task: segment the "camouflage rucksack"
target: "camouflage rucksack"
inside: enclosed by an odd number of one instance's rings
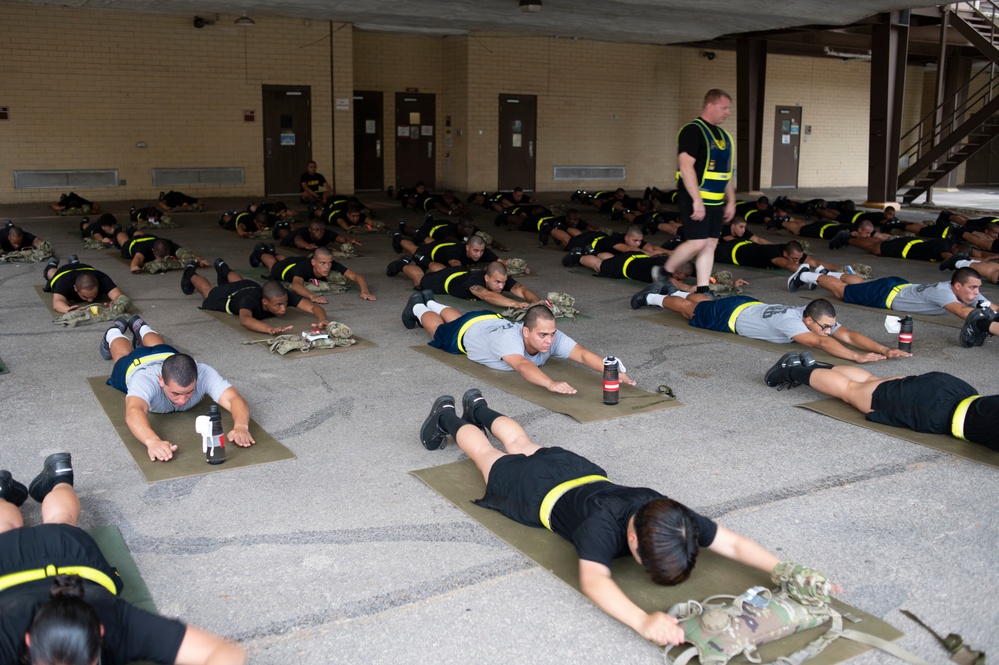
[[[330,250],[333,257],[338,258],[357,258],[357,252],[354,243],[347,242],[340,245],[338,249],[332,249]]]
[[[830,584],[822,573],[791,561],[783,561],[775,567],[771,579],[780,587],[773,591],[759,586],[751,588],[739,596],[713,596],[701,602],[692,600],[672,606],[667,613],[677,618],[684,631],[685,643],[692,645],[674,659],[670,658],[668,648],[663,654],[668,665],[684,665],[696,655],[702,665],[724,665],[740,653],[753,663],[759,663],[758,646],[828,622],[830,629],[803,649],[774,661],[783,665],[797,665],[817,655],[836,639],[843,637],[879,648],[910,662],[925,665],[929,663],[880,638],[859,631],[843,628],[843,615],[830,605]]]
[[[531,271],[525,259],[517,258],[511,258],[506,261],[507,270],[509,275],[515,277],[526,275],[529,275]]]
[[[340,273],[331,271],[328,275],[326,280],[305,280],[304,285],[309,291],[318,295],[328,294],[340,294],[348,291],[348,287],[346,283],[346,278]],[[287,282],[283,282],[284,287],[290,291],[293,285]]]
[[[735,279],[730,271],[718,271],[711,276],[712,282],[709,286],[710,290],[716,295],[723,296],[738,295],[742,293],[742,287],[735,287]]]
[[[545,304],[552,311],[555,318],[569,318],[575,321],[575,317],[579,312],[574,306],[575,299],[571,296],[565,293],[557,292],[548,292],[547,299],[538,304]],[[526,315],[527,308],[508,308],[499,314],[504,318],[516,322],[522,321]]]
[[[248,341],[243,344],[254,344],[263,343],[267,344],[271,352],[283,355],[293,351],[307,352],[317,348],[331,348],[354,345],[358,341],[353,338],[351,329],[344,324],[332,321],[320,332],[304,332],[299,335],[286,334],[262,340]]]
[[[48,241],[43,241],[34,247],[28,247],[18,250],[13,251],[0,255],[0,263],[34,263],[44,261],[53,256],[51,245]]]
[[[96,303],[92,304],[82,304],[76,309],[60,315],[53,320],[55,324],[67,327],[73,327],[98,322],[110,321],[127,312],[131,307],[132,302],[128,296],[122,295],[108,306]]]

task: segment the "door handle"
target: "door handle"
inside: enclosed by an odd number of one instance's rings
[[[381,159],[382,143],[381,139],[377,139],[379,140],[376,140],[376,158]]]
[[[428,159],[432,159],[433,157],[433,142],[429,142],[427,143],[428,153]]]
[[[268,137],[265,141],[265,145],[266,157],[268,159],[272,158],[272,138]]]
[[[794,146],[794,160],[797,161],[798,159],[798,146]]]
[[[529,158],[533,159],[534,157],[534,141],[532,140],[530,141],[529,142]]]

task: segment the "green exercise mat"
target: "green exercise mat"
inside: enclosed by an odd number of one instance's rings
[[[201,403],[190,410],[166,414],[149,413],[150,424],[159,436],[179,446],[169,462],[150,461],[145,446],[134,438],[125,421],[125,394],[105,384],[108,377],[89,377],[88,383],[126,448],[149,483],[201,475],[295,458],[294,454],[251,419],[249,429],[256,443],[246,449],[231,443],[226,444],[227,462],[213,466],[205,461],[201,447],[201,437],[195,432],[195,421],[197,416],[206,414],[213,403],[207,395]],[[232,429],[231,415],[222,408],[223,429],[226,433]]]
[[[472,501],[483,496],[485,487],[482,477],[472,461],[467,460],[410,472],[506,543],[578,591],[578,557],[570,542],[544,529],[525,526],[508,519],[498,512],[475,505]],[[630,557],[619,558],[613,564],[613,577],[628,597],[646,611],[665,610],[674,604],[692,599],[699,601],[716,594],[738,595],[754,585],[774,587],[767,574],[707,551],[703,551],[691,576],[686,582],[674,587],[659,586],[653,583],[643,569]],[[862,620],[849,624],[851,628],[889,640],[895,640],[902,636],[901,632],[877,618],[835,600],[837,610]],[[760,647],[763,662],[769,662],[798,650],[822,634],[826,627],[818,627]],[[812,665],[831,665],[866,652],[870,647],[840,638],[808,663]],[[738,664],[749,662],[740,657],[731,662]]]
[[[962,440],[948,435],[917,432],[906,428],[895,427],[869,421],[855,408],[836,398],[832,397],[796,405],[801,408],[810,410],[836,419],[851,424],[945,452],[982,464],[999,467],[999,452],[990,449],[983,445]]]
[[[661,325],[696,333],[722,341],[754,347],[781,355],[790,351],[808,349],[816,360],[832,364],[857,364],[852,361],[838,358],[818,349],[805,347],[794,343],[784,344],[750,338],[735,334],[703,329],[691,326],[683,316],[669,310],[660,309],[653,312],[640,315],[637,318]]]
[[[157,608],[145,583],[140,574],[117,525],[106,525],[89,529],[88,533],[94,538],[104,556],[111,565],[116,568],[124,585],[121,598],[132,605],[153,613],[157,613]]]
[[[296,308],[288,308],[285,316],[266,319],[267,322],[276,327],[294,326],[291,330],[281,334],[300,335],[302,331],[310,330],[312,323],[316,322],[315,317]],[[352,350],[376,348],[377,344],[364,338],[354,335],[358,343],[348,346],[329,348],[317,348],[305,353],[299,352],[290,352],[284,355],[272,354],[285,359],[312,357]],[[239,317],[222,312],[206,310],[201,311],[252,341],[268,339],[273,336],[245,329],[239,322]],[[260,343],[253,346],[266,350],[268,346],[264,343]]]
[[[554,380],[567,382],[579,391],[574,395],[565,395],[553,393],[542,387],[530,383],[515,371],[504,371],[492,369],[470,360],[465,355],[448,353],[427,345],[419,345],[411,348],[477,379],[543,407],[569,416],[581,423],[595,422],[682,406],[681,402],[662,394],[652,393],[621,383],[620,388],[620,404],[612,406],[603,405],[602,378],[601,374],[573,362],[551,359],[540,369]]]
[[[963,321],[949,312],[941,315],[916,314],[882,308],[877,308],[841,302],[826,292],[811,294],[804,294],[799,297],[809,300],[824,298],[830,301],[836,307],[846,307],[874,312],[885,316],[889,315],[899,317],[910,316],[915,320],[960,329],[963,325]]]
[[[2,360],[1,358],[0,361],[0,375],[10,373],[9,369],[8,368]]]
[[[35,285],[34,288],[39,297],[51,313],[53,319],[57,318],[62,315],[52,307],[52,293],[45,292],[42,285]],[[141,314],[141,310],[133,302],[127,313],[127,317],[135,314]],[[78,303],[82,307],[91,303]],[[89,323],[98,322],[98,321],[91,320]]]

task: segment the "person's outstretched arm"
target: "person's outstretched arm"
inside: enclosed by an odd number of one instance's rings
[[[577,343],[573,348],[569,355],[569,359],[599,372],[603,372],[603,358],[594,353]],[[629,385],[634,385],[637,383],[628,377],[624,372],[619,372],[619,380]]]
[[[233,429],[227,435],[228,440],[242,447],[248,447],[255,442],[248,428],[250,418],[248,405],[235,388],[230,386],[222,394],[218,400],[219,405],[231,413],[234,423]]]
[[[241,646],[199,628],[188,625],[176,656],[175,665],[244,665],[247,661],[247,654]]]
[[[177,449],[176,445],[159,437],[153,429],[148,419],[148,404],[144,399],[134,396],[125,396],[126,408],[125,419],[127,425],[134,436],[146,446],[150,461],[169,461]]]
[[[512,354],[502,357],[502,360],[512,367],[514,370],[530,383],[541,386],[552,392],[563,394],[576,394],[576,389],[566,382],[557,382],[549,377],[537,366],[522,355],[516,354]]]
[[[628,598],[612,578],[611,570],[602,564],[580,559],[579,564],[580,589],[586,596],[606,613],[634,630],[644,638],[659,645],[678,645],[684,641],[684,633],[675,618],[661,611],[648,614]]]

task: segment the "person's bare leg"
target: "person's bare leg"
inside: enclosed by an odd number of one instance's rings
[[[821,275],[816,282],[819,286],[833,294],[837,299],[842,300],[843,298],[845,288],[847,284],[840,279],[832,277],[828,275]]]
[[[528,456],[532,455],[542,447],[533,442],[519,423],[507,416],[501,416],[491,423],[490,431],[501,443],[509,454],[522,454]]]
[[[707,287],[710,283],[711,274],[714,263],[714,255],[715,249],[718,243],[718,239],[707,239],[706,244],[698,253],[694,262],[696,271],[696,283],[698,287]]]
[[[694,310],[698,302],[708,299],[706,296],[702,296],[698,299],[690,300],[696,296],[692,294],[685,298],[670,296],[663,299],[663,308],[681,315],[689,321],[693,316]]]
[[[419,266],[412,264],[408,264],[403,267],[402,271],[406,277],[408,277],[413,283],[414,287],[419,287],[421,281],[424,275],[424,271]]]
[[[0,498],[0,533],[12,530],[24,526],[23,517],[19,508]]]
[[[589,268],[595,272],[599,272],[602,260],[595,255],[587,255],[580,257],[580,265]]]
[[[809,386],[821,393],[837,398],[849,404],[864,414],[870,413],[873,392],[881,383],[894,379],[881,379],[858,367],[835,366],[830,369],[817,369],[812,372],[808,382]]]
[[[506,454],[492,446],[485,434],[475,425],[467,424],[458,430],[455,440],[460,449],[473,461],[487,483],[492,465]]]
[[[206,298],[212,287],[210,282],[204,277],[195,273],[191,278],[191,283],[196,291],[202,298]]]
[[[425,312],[420,319],[420,323],[430,336],[433,337],[437,328],[444,323],[448,323],[457,319],[463,315],[459,311],[451,307],[446,307],[440,314],[435,313],[432,311]]]
[[[64,524],[77,526],[80,514],[80,503],[77,495],[73,487],[67,483],[59,483],[44,498],[41,509],[43,524]]]
[[[850,237],[849,244],[875,256],[879,256],[882,241],[880,239],[874,238]]]

